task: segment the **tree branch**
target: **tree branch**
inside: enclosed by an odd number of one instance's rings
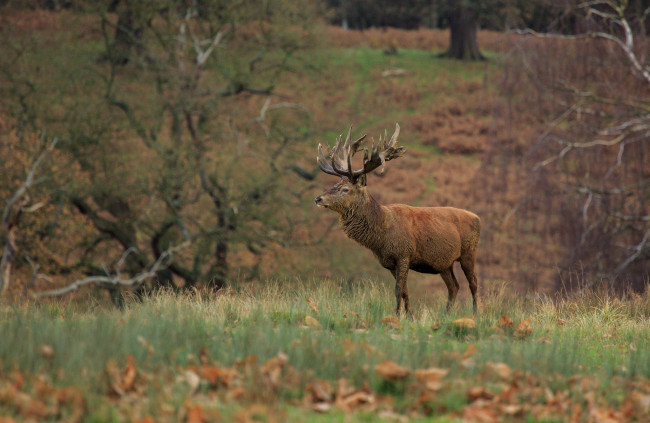
[[[124,263],[127,257],[135,249],[127,249],[122,255],[116,266],[115,275],[97,276],[92,276],[78,280],[63,288],[46,291],[34,294],[35,299],[48,297],[59,296],[75,291],[83,286],[93,284],[108,284],[116,286],[138,286],[150,279],[156,277],[157,272],[166,268],[174,253],[186,248],[191,242],[187,241],[175,246],[171,247],[164,251],[152,265],[145,271],[140,273],[129,279],[121,279],[120,268]]]

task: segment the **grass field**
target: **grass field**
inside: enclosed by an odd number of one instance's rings
[[[506,284],[485,286],[480,314],[474,320],[468,303],[461,303],[447,316],[442,298],[416,298],[414,319],[394,319],[392,287],[368,281],[353,285],[324,281],[271,283],[210,295],[196,293],[180,297],[162,292],[119,311],[90,300],[83,306],[61,302],[1,306],[0,313],[0,416],[6,421],[89,421],[100,422],[157,421],[297,421],[400,421],[413,420],[454,421],[643,421],[650,416],[650,294],[618,300],[605,294],[586,293],[576,300],[553,301],[545,297],[512,297]]]

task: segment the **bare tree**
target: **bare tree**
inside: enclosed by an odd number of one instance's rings
[[[40,182],[36,176],[40,166],[55,147],[58,142],[58,138],[53,138],[32,163],[27,172],[25,180],[18,188],[7,202],[3,210],[0,222],[2,226],[0,228],[0,240],[3,246],[2,255],[0,262],[0,295],[7,291],[11,281],[11,275],[17,252],[16,240],[17,234],[20,228],[20,221],[23,214],[35,212],[42,207],[45,203],[41,202],[34,203],[29,194],[29,189]]]
[[[574,35],[542,34],[529,30],[518,32],[535,37],[520,48],[522,63],[531,83],[538,91],[533,107],[555,116],[526,153],[530,168],[528,194],[517,207],[519,215],[526,208],[547,206],[549,217],[546,221],[547,233],[569,250],[562,261],[558,288],[576,289],[567,285],[567,272],[580,271],[584,277],[580,288],[592,287],[606,281],[622,288],[644,289],[648,281],[648,259],[650,255],[650,169],[647,164],[650,160],[650,69],[647,59],[648,43],[641,25],[634,29],[626,2],[606,0],[581,2],[573,12],[582,21],[576,26],[585,30]],[[635,21],[643,23],[649,17],[646,9]],[[554,208],[561,210],[561,216],[550,214]],[[533,43],[537,38],[545,38],[545,43]]]

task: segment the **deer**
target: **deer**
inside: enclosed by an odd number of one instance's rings
[[[448,313],[454,303],[460,286],[453,272],[453,264],[458,261],[468,281],[473,301],[473,313],[477,314],[477,299],[478,283],[474,269],[481,226],[479,217],[470,211],[452,207],[417,207],[401,204],[382,205],[374,199],[366,189],[367,176],[381,165],[380,174],[384,174],[386,162],[403,156],[407,149],[397,145],[400,127],[397,123],[392,137],[388,139],[387,132],[376,144],[373,138],[371,148],[364,147],[363,163],[361,168],[353,168],[352,159],[366,138],[366,134],[351,143],[352,126],[344,143],[341,135],[332,149],[326,154],[322,145],[318,145],[317,164],[324,173],[340,177],[340,181],[314,199],[316,205],[338,213],[343,230],[348,237],[372,252],[382,266],[390,271],[395,280],[396,313],[399,317],[402,303],[407,316],[412,317],[409,300],[407,281],[409,270],[426,274],[440,274],[448,290],[446,309]]]

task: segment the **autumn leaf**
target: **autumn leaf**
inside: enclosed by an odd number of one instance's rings
[[[475,320],[470,318],[462,318],[451,322],[451,324],[452,324],[458,327],[468,329],[474,329],[476,326]]]
[[[506,381],[511,379],[513,373],[511,369],[507,364],[503,363],[498,363],[488,362],[484,365],[487,372],[500,378],[501,380]]]
[[[320,322],[314,318],[308,315],[305,318],[305,324],[309,327],[313,328],[317,328],[320,327]]]
[[[397,317],[393,316],[386,316],[381,319],[381,321],[384,325],[389,326],[395,329],[400,329],[399,321],[398,321]]]
[[[512,328],[514,325],[512,321],[510,320],[508,316],[504,315],[503,314],[499,320],[498,325],[498,326],[502,328]]]
[[[288,357],[285,353],[280,353],[275,357],[270,358],[261,368],[261,372],[269,383],[273,386],[278,386],[280,381],[281,374],[285,366],[288,361]]]
[[[127,365],[123,373],[121,383],[123,390],[127,392],[133,390],[137,374],[137,370],[135,366],[134,357],[131,355],[127,355]]]
[[[488,400],[492,399],[494,396],[493,394],[483,387],[479,386],[475,386],[470,388],[467,392],[467,396],[470,401],[475,401],[479,399],[483,399]]]
[[[519,323],[513,335],[517,338],[522,339],[530,335],[531,335],[533,330],[531,325],[530,324],[530,319],[528,318]]]
[[[425,384],[426,388],[431,391],[437,391],[443,387],[442,380],[450,371],[447,369],[431,367],[426,369],[418,369],[415,371],[415,375],[418,381]]]
[[[470,344],[465,351],[461,357],[461,366],[465,367],[466,368],[470,368],[474,367],[475,363],[473,356],[476,352],[476,348],[474,344]]]
[[[119,396],[122,396],[135,388],[135,383],[137,375],[137,369],[136,369],[133,356],[129,355],[127,358],[127,364],[123,371],[120,371],[114,360],[108,360],[105,371],[108,378],[110,392]]]
[[[46,344],[42,344],[39,348],[41,356],[46,359],[50,359],[54,357],[54,350],[52,346]]]
[[[306,302],[310,308],[311,308],[314,313],[318,314],[319,311],[316,302],[308,298],[306,298]]]
[[[309,384],[305,387],[305,391],[309,394],[311,394],[312,402],[327,402],[331,401],[332,397],[331,390],[329,384],[325,381],[316,381]]]
[[[385,362],[378,363],[375,367],[375,372],[384,379],[393,381],[405,378],[410,374],[410,369],[399,365],[392,361],[383,361]]]
[[[153,417],[149,415],[146,416],[140,419],[136,419],[131,423],[155,423],[155,421]]]
[[[186,418],[185,423],[207,423],[201,406],[197,404],[187,406],[187,414]]]

